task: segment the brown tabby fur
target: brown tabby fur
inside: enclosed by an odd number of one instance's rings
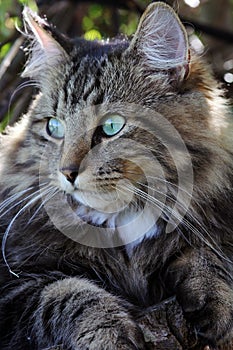
[[[227,105],[205,62],[192,53],[189,61],[186,35],[184,29],[173,11],[161,2],[149,6],[144,14],[132,42],[92,43],[80,39],[69,41],[33,14],[26,14],[27,30],[32,41],[31,57],[24,75],[30,76],[40,91],[27,115],[16,125],[2,135],[0,155],[0,224],[3,241],[3,256],[0,267],[1,292],[0,297],[0,350],[48,349],[62,344],[64,349],[147,349],[146,343],[135,320],[142,310],[175,294],[186,317],[196,328],[198,335],[213,346],[233,337],[233,220],[232,216],[233,198],[233,162],[232,128]],[[163,213],[158,220],[155,232],[133,244],[101,248],[81,244],[63,234],[49,218],[47,210],[55,207],[57,218],[61,213],[55,204],[62,200],[65,206],[72,196],[62,187],[58,176],[66,177],[66,186],[71,186],[68,176],[84,176],[83,191],[99,189],[102,194],[108,195],[121,179],[127,179],[147,196],[145,176],[153,170],[153,159],[143,158],[136,148],[124,146],[124,137],[146,146],[162,165],[165,179],[169,181],[166,205],[172,206],[177,195],[178,175],[175,166],[179,167],[185,177],[187,166],[187,154],[175,147],[176,163],[164,144],[148,131],[146,121],[137,117],[131,125],[129,115],[146,112],[152,129],[160,126],[148,113],[148,109],[165,118],[181,135],[191,158],[194,178],[190,204],[182,221],[170,232],[166,232],[167,216]],[[173,42],[180,35],[182,48],[179,62],[168,67],[162,55],[153,65],[141,48],[156,53],[156,40],[146,48],[141,43],[152,38],[159,24],[150,16],[155,13],[161,21],[160,36],[171,26],[174,30]],[[114,137],[104,138],[95,110],[90,106],[97,106],[98,115],[117,113],[129,118],[126,126]],[[46,133],[46,124],[49,117],[56,117],[64,121],[66,128],[64,140],[55,139]],[[41,206],[42,196],[30,203],[44,181],[53,189],[60,189],[45,207]],[[91,238],[92,230],[80,222],[80,231]],[[173,63],[177,57],[171,49],[171,43],[164,43]],[[92,226],[105,228],[106,222],[98,223],[98,217]],[[80,205],[72,199],[70,204],[75,211]],[[153,178],[153,187],[159,188],[159,180]],[[94,145],[99,147],[98,152],[91,154]],[[67,216],[65,225],[73,227]],[[118,160],[114,152],[120,153]],[[83,160],[88,153],[90,159]],[[92,215],[89,211],[88,223]]]

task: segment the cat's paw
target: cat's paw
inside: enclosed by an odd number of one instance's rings
[[[130,313],[131,305],[125,301],[111,294],[87,280],[76,278],[66,278],[46,286],[41,294],[41,304],[34,316],[35,320],[34,330],[35,336],[35,343],[38,344],[37,348],[42,349],[47,348],[55,344],[63,344],[64,349],[75,350],[145,350],[146,346],[142,332]]]
[[[111,314],[107,312],[104,318],[97,319],[92,321],[87,319],[85,322],[86,325],[80,325],[82,329],[79,328],[76,340],[75,350],[104,350],[146,350],[147,348],[141,331],[133,321],[123,313],[121,312],[117,314],[115,313]]]
[[[199,288],[192,289],[190,286],[184,285],[179,287],[177,294],[177,298],[184,312],[185,318],[194,326],[196,331],[199,336],[204,338],[210,342],[208,343],[215,345],[229,339],[233,338],[233,289],[224,283],[217,283],[213,288],[213,284],[209,289],[200,285]]]
[[[101,291],[99,295],[95,297],[95,300],[89,303],[89,307],[84,310],[81,317],[78,315],[76,326],[76,330],[73,334],[74,346],[74,350],[146,350],[146,344],[141,330],[133,319],[128,310],[128,306],[119,299],[103,291]]]

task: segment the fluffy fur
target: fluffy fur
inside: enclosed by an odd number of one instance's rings
[[[109,43],[88,42],[82,39],[70,40],[59,34],[43,20],[28,10],[24,14],[26,26],[31,42],[30,60],[24,73],[40,90],[29,111],[20,122],[1,136],[0,159],[0,221],[2,245],[2,255],[0,267],[0,350],[46,349],[60,345],[65,349],[146,349],[147,345],[136,322],[139,311],[175,294],[186,317],[196,328],[198,334],[209,344],[215,344],[232,338],[233,332],[233,220],[232,216],[233,190],[231,121],[226,103],[206,64],[192,53],[190,58],[185,30],[173,10],[161,2],[149,6],[142,17],[133,40]],[[124,117],[125,124],[118,133],[110,137],[105,134],[102,127],[106,119],[117,114]],[[48,129],[48,121],[55,117],[64,128],[64,136],[56,139]]]

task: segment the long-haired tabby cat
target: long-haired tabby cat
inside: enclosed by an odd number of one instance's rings
[[[231,130],[227,107],[220,90],[205,64],[189,50],[186,32],[173,10],[163,3],[154,3],[147,8],[131,41],[121,40],[102,42],[89,42],[83,39],[69,40],[28,9],[24,11],[26,33],[31,42],[29,59],[24,74],[40,90],[27,114],[14,127],[8,128],[1,138],[0,163],[0,221],[2,245],[0,272],[1,287],[0,300],[0,349],[45,349],[62,344],[63,349],[146,349],[146,343],[136,322],[137,313],[174,294],[183,309],[184,314],[207,344],[216,344],[233,337],[233,219],[232,215],[233,201],[233,146],[229,136]]]

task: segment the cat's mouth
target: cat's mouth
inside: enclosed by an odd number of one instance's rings
[[[105,185],[99,186],[97,182],[79,181],[78,177],[74,184],[69,183],[64,176],[60,173],[60,185],[61,189],[65,192],[68,197],[72,198],[72,206],[77,206],[81,205],[96,211],[109,215],[121,212],[127,208],[133,200],[134,194],[123,190],[123,184],[119,182],[118,185],[113,186],[112,184]]]
[[[129,204],[129,198],[128,198],[117,191],[111,191],[107,192],[101,191],[96,192],[89,190],[82,190],[74,189],[73,193],[70,194],[76,202],[81,204],[85,206],[101,212],[112,214],[116,212],[119,212],[125,209]]]

